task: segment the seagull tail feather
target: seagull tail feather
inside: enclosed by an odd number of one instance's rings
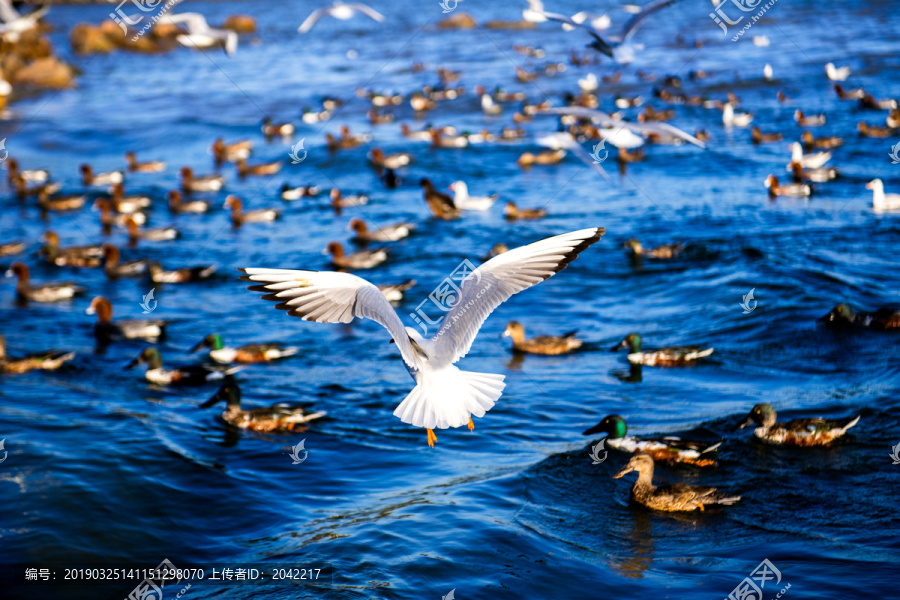
[[[462,371],[452,365],[437,371],[419,371],[418,383],[393,413],[403,421],[417,427],[436,428],[440,429],[463,426],[469,423],[470,416],[481,417],[493,406],[502,393],[505,386],[503,375]]]

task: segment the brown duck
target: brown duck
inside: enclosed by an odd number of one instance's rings
[[[32,301],[40,303],[48,303],[68,300],[77,295],[84,293],[85,289],[72,282],[59,282],[36,284],[30,283],[30,272],[26,264],[17,261],[12,264],[6,275],[8,277],[17,276],[16,292],[17,300],[21,303]]]
[[[66,362],[74,358],[75,352],[64,352],[53,350],[37,353],[15,358],[7,356],[5,338],[0,334],[0,373],[7,374],[22,374],[34,370],[56,370]]]
[[[508,201],[504,208],[504,218],[509,221],[520,220],[534,220],[541,219],[547,216],[547,211],[541,208],[527,209],[519,209],[514,201]]]
[[[503,336],[512,338],[513,350],[517,352],[545,355],[560,355],[574,350],[581,347],[583,342],[575,337],[576,331],[572,331],[560,336],[539,336],[526,340],[524,327],[518,321],[510,321],[504,331]]]
[[[445,220],[453,220],[458,219],[461,215],[461,210],[456,207],[452,198],[448,195],[437,190],[430,179],[426,178],[422,178],[419,185],[423,188],[425,201],[434,217]]]

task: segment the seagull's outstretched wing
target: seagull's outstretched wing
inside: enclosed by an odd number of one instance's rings
[[[601,238],[606,231],[602,228],[589,228],[552,237],[509,251],[494,258],[477,268],[463,280],[458,301],[445,316],[437,333],[429,340],[432,352],[431,361],[436,359],[453,363],[466,355],[482,324],[494,309],[513,295],[540,283],[563,269],[583,251]]]
[[[385,18],[383,15],[367,5],[362,3],[347,3],[345,5],[368,16],[374,20],[378,22],[384,22]]]
[[[308,32],[322,16],[330,13],[330,8],[324,7],[326,8],[320,8],[312,12],[300,26],[298,29],[298,33],[304,34]]]
[[[168,24],[183,24],[186,31],[190,34],[204,34],[208,32],[210,28],[206,20],[205,16],[200,13],[194,12],[186,12],[188,13],[168,14],[162,16],[158,21]]]
[[[13,7],[9,0],[0,0],[0,20],[4,23],[9,23],[21,17]]]
[[[595,162],[590,154],[586,152],[582,146],[574,138],[569,132],[557,132],[555,133],[546,135],[536,139],[537,144],[555,149],[561,148],[572,151],[583,163],[597,171],[607,182],[612,182],[610,177],[600,163]]]
[[[644,6],[640,12],[634,16],[628,21],[623,29],[621,36],[621,42],[626,43],[643,24],[650,15],[676,2],[678,0],[656,0]]]
[[[547,114],[570,115],[591,120],[608,129],[623,128],[640,134],[653,133],[665,133],[682,139],[702,148],[706,148],[705,143],[684,131],[670,124],[657,122],[651,123],[636,123],[615,119],[607,113],[583,107],[573,106],[549,108],[538,111],[538,114]]]
[[[382,292],[375,286],[362,278],[346,273],[264,268],[243,268],[241,280],[259,283],[247,289],[268,293],[262,299],[278,302],[275,307],[303,320],[324,323],[349,323],[355,317],[366,318],[376,321],[388,330],[396,343],[405,363],[412,369],[420,369],[421,361],[402,322]]]
[[[575,28],[581,28],[585,30],[594,38],[595,42],[592,46],[607,56],[613,57],[613,47],[588,23],[580,23],[565,15],[555,13],[541,12],[547,19],[560,22]]]

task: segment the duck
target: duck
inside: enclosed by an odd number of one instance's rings
[[[366,205],[368,202],[368,197],[364,194],[355,194],[347,196],[344,196],[338,188],[333,188],[330,192],[330,204],[336,214],[340,214],[342,208]]]
[[[148,265],[150,261],[146,259],[141,259],[124,262],[120,262],[120,251],[118,247],[109,243],[105,243],[102,247],[104,272],[109,280],[114,280],[124,277],[133,277],[143,275],[147,272]]]
[[[307,197],[316,197],[319,193],[319,187],[314,185],[302,186],[293,187],[287,183],[284,183],[280,190],[280,195],[283,201],[292,201]]]
[[[850,67],[846,66],[838,68],[831,62],[825,64],[825,71],[829,80],[834,81],[843,81],[847,79],[851,72]]]
[[[504,208],[504,217],[507,221],[522,220],[533,220],[545,218],[547,216],[547,212],[544,208],[521,209],[517,207],[516,203],[512,201],[508,201]]]
[[[112,194],[111,199],[111,204],[116,212],[124,214],[133,214],[151,206],[152,202],[151,197],[138,195],[126,196],[123,184],[117,183],[112,186],[111,190]]]
[[[376,231],[369,230],[365,222],[361,219],[357,218],[352,218],[349,224],[349,229],[355,233],[355,239],[359,241],[393,242],[407,237],[415,228],[414,224],[403,222],[391,225],[378,226]]]
[[[6,160],[7,176],[7,181],[10,186],[14,184],[16,179],[20,177],[27,183],[44,183],[48,181],[50,177],[50,172],[46,169],[21,170],[17,159],[10,157]]]
[[[467,184],[460,180],[450,184],[449,189],[454,192],[453,203],[459,209],[477,211],[486,211],[496,202],[499,196],[496,193],[489,196],[482,196],[474,197],[469,195]]]
[[[814,138],[810,131],[804,131],[801,136],[804,147],[807,151],[816,150],[826,150],[836,148],[844,144],[843,139],[837,136],[831,136]]]
[[[554,150],[547,150],[536,153],[526,152],[520,155],[516,162],[521,169],[529,168],[534,165],[550,165],[559,163],[566,156],[566,151],[562,148]]]
[[[466,148],[469,144],[469,138],[464,135],[455,135],[446,133],[444,130],[436,129],[432,129],[430,133],[430,139],[432,148]]]
[[[69,300],[78,295],[83,294],[86,290],[72,282],[57,282],[37,284],[32,284],[30,280],[30,272],[28,266],[17,260],[10,267],[6,274],[7,277],[17,276],[16,295],[18,302],[32,301],[39,303],[49,303]]]
[[[658,487],[653,485],[652,481],[655,463],[653,459],[648,453],[638,453],[631,457],[628,463],[612,477],[617,479],[633,471],[638,471],[638,478],[632,488],[630,497],[633,502],[654,510],[666,512],[689,512],[697,510],[704,511],[706,506],[718,504],[723,505],[732,505],[740,500],[740,496],[727,495],[719,491],[716,487],[679,484]]]
[[[238,196],[230,195],[226,197],[224,207],[231,210],[230,215],[233,228],[238,228],[245,223],[264,222],[272,222],[281,218],[282,211],[275,209],[258,209],[247,211],[243,211],[243,202]]]
[[[751,129],[752,143],[756,145],[763,143],[777,142],[783,140],[783,134],[779,132],[769,133],[762,133],[759,127],[753,126]]]
[[[22,357],[11,357],[6,354],[6,345],[5,338],[0,334],[0,373],[7,374],[23,374],[35,370],[58,370],[62,365],[75,357],[75,353],[55,350],[29,354]]]
[[[342,245],[339,242],[333,241],[328,243],[325,252],[331,255],[331,263],[338,268],[363,269],[368,269],[376,267],[386,261],[388,257],[388,253],[387,249],[381,248],[368,251],[357,251],[346,255]]]
[[[112,321],[113,310],[111,302],[103,296],[95,296],[84,313],[88,315],[97,315],[97,321],[94,328],[95,338],[102,344],[108,344],[115,341],[139,339],[155,343],[162,339],[165,335],[165,330],[169,322],[164,320],[154,319],[139,319]]]
[[[263,343],[242,345],[236,348],[228,347],[224,345],[221,335],[217,334],[209,334],[189,350],[193,353],[203,348],[209,348],[209,358],[217,363],[226,364],[238,363],[243,364],[249,364],[267,362],[296,355],[301,350],[297,347],[275,343]]]
[[[879,138],[881,139],[893,136],[896,132],[896,128],[873,125],[871,125],[861,120],[857,125],[857,129],[861,137],[875,138]]]
[[[13,184],[18,198],[23,199],[34,197],[39,197],[42,193],[47,198],[58,192],[61,186],[58,182],[54,182],[38,183],[29,187],[24,177],[18,174],[15,179]],[[83,199],[78,208],[85,203]]]
[[[810,115],[806,115],[801,109],[796,109],[794,115],[795,120],[800,127],[808,127],[821,126],[826,123],[826,117],[824,114]]]
[[[45,242],[39,251],[42,258],[48,262],[57,266],[63,266],[89,268],[95,268],[99,266],[102,255],[102,246],[96,245],[60,247],[58,234],[54,231],[48,230],[42,235],[41,240]]]
[[[124,222],[128,232],[129,241],[132,246],[137,245],[139,240],[152,241],[150,242],[170,241],[180,237],[180,233],[173,227],[141,229],[138,223],[133,217],[133,215],[127,215]]]
[[[865,92],[863,88],[858,88],[849,90],[845,90],[841,84],[837,83],[832,86],[840,100],[859,100],[865,96]]]
[[[138,162],[134,151],[125,152],[125,155],[127,166],[129,172],[156,173],[163,172],[166,166],[166,162],[160,161]]]
[[[643,161],[644,157],[644,148],[638,148],[632,151],[630,151],[624,147],[619,147],[616,158],[621,173],[625,174],[627,165]],[[662,143],[658,135],[653,143]]]
[[[85,187],[111,185],[117,183],[122,183],[124,180],[124,173],[121,171],[115,171],[103,173],[94,173],[91,165],[86,163],[81,165],[79,169],[82,176],[82,183]]]
[[[650,105],[646,105],[641,113],[638,114],[638,122],[663,122],[671,120],[675,117],[675,111],[670,109],[668,110],[657,111]]]
[[[236,168],[239,178],[244,179],[249,176],[267,176],[276,174],[282,169],[283,165],[282,161],[277,161],[248,165],[245,159],[240,158],[235,161]]]
[[[900,127],[900,108],[893,108],[889,113],[886,118],[886,123],[887,127],[895,129]]]
[[[402,301],[405,295],[405,292],[416,284],[416,280],[412,279],[402,283],[386,284],[381,284],[377,286],[378,288],[389,302],[394,303]]]
[[[694,364],[700,359],[710,356],[715,348],[705,348],[699,345],[676,346],[642,350],[642,336],[637,333],[630,333],[618,344],[613,347],[610,351],[615,352],[623,348],[629,348],[629,353],[627,358],[630,363],[651,366],[684,366]]]
[[[181,192],[177,190],[170,190],[167,194],[168,206],[171,213],[178,214],[184,213],[195,214],[199,214],[208,212],[211,206],[209,202],[198,200],[185,201],[182,196]]]
[[[427,97],[421,91],[415,91],[410,96],[409,101],[410,105],[414,112],[419,113],[432,110],[437,106],[435,101]]]
[[[723,106],[723,124],[727,127],[746,127],[753,119],[753,115],[748,112],[736,112],[734,109],[734,104],[731,102],[726,102]]]
[[[377,168],[386,168],[397,169],[408,166],[412,161],[412,156],[408,153],[400,153],[385,155],[384,151],[380,148],[373,148],[369,153],[369,158],[372,165]]]
[[[148,266],[152,281],[158,283],[182,283],[202,281],[211,278],[214,274],[216,270],[216,265],[209,265],[190,267],[185,267],[167,271],[158,262],[151,262]]]
[[[432,129],[428,126],[421,130],[415,131],[411,129],[407,123],[401,123],[401,135],[406,138],[416,141],[431,142],[433,138],[433,134]]]
[[[224,369],[206,365],[188,365],[168,369],[164,369],[161,355],[158,349],[150,347],[145,349],[136,357],[126,365],[125,369],[130,369],[138,365],[143,364],[147,366],[145,378],[152,383],[159,385],[201,385],[212,381],[219,380],[240,370],[241,366],[228,369]]]
[[[755,437],[769,444],[808,447],[829,445],[836,439],[841,437],[852,427],[858,423],[860,416],[835,420],[819,418],[809,418],[792,420],[785,423],[778,423],[776,419],[776,412],[769,403],[759,403],[754,406],[745,420],[736,426],[736,430],[755,424],[754,433]]]
[[[286,403],[279,403],[272,406],[247,410],[241,409],[241,390],[236,382],[225,382],[210,399],[199,406],[203,409],[209,408],[220,402],[226,402],[226,408],[220,416],[226,423],[237,428],[261,432],[302,432],[308,429],[307,424],[312,421],[324,417],[327,413],[323,411],[310,412],[305,407],[297,406]]]
[[[367,119],[371,125],[377,125],[388,124],[394,122],[395,118],[394,114],[389,112],[380,112],[374,109],[370,109],[366,114]]]
[[[492,116],[500,115],[503,109],[501,105],[495,101],[493,97],[485,92],[480,95],[480,102],[482,110],[485,115]]]
[[[848,303],[840,303],[826,315],[818,320],[827,326],[836,329],[845,329],[860,328],[878,331],[900,331],[900,310],[893,307],[883,307],[873,312],[855,312]]]
[[[281,123],[276,123],[268,116],[263,119],[261,127],[261,131],[266,138],[272,138],[276,136],[288,137],[294,134],[295,128],[293,124],[285,122]]]
[[[657,259],[670,259],[675,258],[681,254],[686,247],[682,242],[665,244],[649,249],[645,249],[638,239],[632,238],[624,242],[624,247],[630,251],[633,256],[645,256]]]
[[[788,171],[792,171],[791,163],[799,163],[804,168],[817,168],[821,167],[831,159],[832,155],[830,151],[815,152],[807,154],[803,154],[802,145],[798,142],[793,142],[790,147],[792,153],[790,161],[786,169]]]
[[[771,174],[765,179],[764,184],[767,189],[770,199],[774,199],[780,196],[791,197],[809,197],[812,192],[812,188],[808,184],[802,183],[790,183],[781,185],[777,177]]]
[[[461,211],[455,204],[453,200],[450,196],[439,191],[435,188],[432,181],[427,178],[422,178],[419,183],[423,190],[425,201],[433,216],[440,219],[447,220],[451,220],[458,219],[461,215]]]
[[[39,208],[44,211],[65,212],[79,210],[84,207],[87,197],[83,194],[73,194],[65,195],[55,194],[51,195],[47,186],[42,184],[41,189],[37,190],[38,204]]]
[[[99,219],[104,233],[108,234],[113,225],[128,227],[127,222],[132,221],[138,225],[143,225],[146,221],[146,215],[140,212],[129,214],[113,214],[113,209],[111,205],[111,200],[107,198],[99,198],[94,202],[94,207],[98,209],[100,213]]]
[[[509,321],[502,335],[512,339],[514,352],[544,355],[561,355],[580,348],[584,343],[575,337],[577,331],[572,331],[559,336],[540,336],[530,339],[526,339],[523,325],[516,321]]]
[[[17,242],[0,243],[0,257],[11,256],[19,254],[23,252],[26,248],[26,243],[19,241],[15,241]]]
[[[873,208],[874,212],[878,213],[882,212],[900,210],[900,194],[885,194],[882,179],[875,179],[866,184],[866,189],[873,190]]]
[[[839,176],[838,170],[830,167],[822,167],[815,169],[810,169],[804,170],[799,163],[793,162],[790,165],[792,169],[793,179],[795,183],[802,183],[806,181],[810,181],[820,183],[830,181]]]
[[[508,251],[509,249],[507,244],[501,243],[495,243],[491,248],[487,255],[481,258],[481,262],[485,262]]]
[[[217,191],[221,190],[225,182],[224,176],[216,174],[201,176],[195,176],[191,167],[184,166],[180,171],[181,177],[181,188],[182,192],[187,193],[207,191]]]
[[[875,99],[872,94],[866,93],[858,101],[858,105],[861,109],[884,110],[891,110],[897,108],[897,101],[893,99]]]
[[[253,144],[251,140],[241,140],[230,143],[226,143],[223,138],[217,138],[212,145],[210,149],[214,157],[214,160],[217,167],[226,162],[234,162],[239,159],[248,159],[253,149]]]
[[[584,431],[582,435],[593,435],[599,433],[606,433],[606,445],[620,451],[633,454],[641,452],[649,454],[655,462],[663,462],[669,464],[686,464],[698,467],[713,467],[717,466],[716,460],[702,456],[719,448],[723,441],[713,443],[684,439],[679,436],[667,436],[656,438],[628,436],[625,420],[619,415],[613,414],[607,416],[596,425]]]

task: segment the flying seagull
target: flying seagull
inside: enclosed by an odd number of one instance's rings
[[[9,41],[14,43],[18,41],[20,33],[32,29],[37,25],[37,21],[48,12],[48,8],[39,4],[32,12],[26,13],[22,13],[18,12],[16,4],[7,0],[0,0],[0,36],[6,37]]]
[[[602,32],[592,26],[591,22],[587,21],[580,22],[562,14],[541,12],[547,19],[561,22],[572,27],[579,27],[584,29],[595,39],[589,46],[621,63],[629,63],[633,58],[633,52],[627,46],[628,42],[650,15],[672,4],[678,0],[655,0],[645,6],[625,24],[621,33],[616,36],[611,36],[604,39]]]
[[[406,327],[378,287],[361,278],[348,273],[262,268],[244,268],[242,280],[257,283],[247,289],[264,293],[263,299],[277,302],[276,307],[304,320],[326,323],[349,323],[356,317],[372,319],[388,330],[397,346],[408,371],[417,384],[393,413],[405,423],[426,428],[430,447],[436,439],[433,429],[466,426],[475,429],[470,416],[482,417],[500,397],[505,385],[503,375],[462,371],[453,365],[467,354],[482,324],[492,311],[514,294],[534,286],[563,269],[583,251],[600,239],[605,232],[604,228],[590,228],[551,237],[498,255],[471,272],[462,280],[456,303],[447,312],[434,336],[427,340],[415,329]]]
[[[221,46],[228,55],[234,55],[237,49],[238,41],[238,34],[231,30],[219,29],[210,27],[203,14],[194,12],[171,14],[161,16],[158,22],[182,26],[187,32],[177,36],[175,40],[183,46],[191,48],[207,48]]]
[[[307,33],[315,24],[319,19],[325,16],[331,16],[340,20],[347,20],[353,17],[358,12],[365,14],[374,20],[380,23],[385,20],[384,16],[375,10],[363,3],[344,3],[339,0],[335,0],[332,6],[320,8],[312,12],[301,25],[298,29],[299,34]]]
[[[591,120],[602,127],[601,134],[607,133],[603,137],[615,145],[630,148],[637,145],[626,143],[617,143],[617,136],[613,132],[622,129],[644,136],[651,134],[668,135],[677,137],[705,149],[705,143],[684,131],[664,122],[652,122],[642,123],[630,122],[617,119],[604,112],[583,107],[567,106],[568,107],[550,108],[539,110],[537,114],[547,114],[568,115]]]
[[[612,180],[601,164],[588,153],[584,149],[570,133],[566,132],[557,132],[543,135],[535,140],[537,144],[546,147],[553,149],[563,149],[571,151],[584,163],[598,172],[608,183]]]

